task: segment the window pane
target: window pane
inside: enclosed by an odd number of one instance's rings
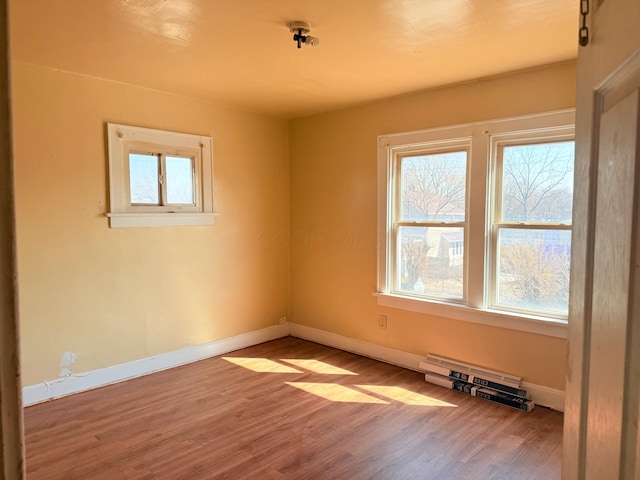
[[[404,226],[399,228],[397,246],[398,250],[396,267],[397,275],[396,287],[399,291],[449,299],[463,299],[464,241],[464,229],[457,227],[416,227]]]
[[[510,146],[504,147],[503,152],[502,220],[509,222],[538,222],[571,223],[572,211],[574,160],[574,141],[541,144]]]
[[[155,205],[159,205],[159,160],[157,156],[145,154],[129,154],[130,200],[132,204]]]
[[[505,229],[499,229],[498,242],[498,264],[496,301],[498,306],[507,306],[546,313],[567,314],[568,310],[569,279],[571,244],[571,232],[566,230]]]
[[[166,156],[166,180],[167,204],[176,205],[194,205],[194,199],[193,158]]]
[[[403,157],[400,165],[401,189],[400,195],[401,209],[401,220],[406,221],[465,221],[465,199],[467,151],[453,152]]]

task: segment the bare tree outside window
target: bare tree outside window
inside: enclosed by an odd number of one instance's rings
[[[502,191],[502,222],[545,222],[570,223],[572,211],[574,159],[574,142],[558,142],[549,144],[507,146],[503,148],[502,163],[503,180]]]
[[[426,221],[464,221],[465,209],[466,169],[466,152],[451,152],[402,158],[401,175],[402,182],[401,189],[401,218],[405,220]]]

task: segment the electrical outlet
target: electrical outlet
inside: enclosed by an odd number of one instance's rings
[[[283,324],[287,323],[287,317],[285,316],[279,318],[279,324]]]
[[[387,316],[385,315],[379,315],[378,322],[380,328],[382,329],[386,329],[387,327]]]

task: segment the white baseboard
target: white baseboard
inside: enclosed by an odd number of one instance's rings
[[[150,357],[49,381],[23,388],[23,405],[27,406],[115,383],[219,355],[290,335],[296,337],[378,360],[401,367],[420,372],[419,364],[425,357],[395,349],[362,341],[330,332],[292,323],[286,323],[255,331]],[[564,391],[530,383],[524,381],[521,386],[528,391],[536,404],[564,412]]]
[[[520,387],[531,393],[531,399],[538,405],[547,407],[557,411],[564,412],[565,396],[565,391],[556,389],[523,381]]]
[[[337,334],[297,324],[289,323],[289,334],[292,336],[371,358],[416,371],[423,372],[419,368],[419,364],[426,356],[422,356],[354,339]],[[559,411],[564,411],[564,391],[522,381],[522,388],[528,391],[531,395],[531,399],[538,405],[547,407]]]
[[[418,366],[420,362],[424,360],[423,356],[408,353],[398,350],[354,339],[330,332],[317,329],[293,323],[290,323],[290,328],[289,332],[291,336],[312,341],[317,343],[371,358],[416,371],[420,371]]]
[[[259,330],[203,344],[191,346],[151,357],[144,358],[88,372],[80,373],[30,386],[23,387],[23,405],[27,406],[134,378],[223,354],[279,338],[289,336],[289,324],[283,324],[269,327]]]

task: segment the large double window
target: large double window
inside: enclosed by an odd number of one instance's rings
[[[378,294],[379,304],[516,328],[525,321],[525,329],[562,336],[558,329],[567,319],[571,246],[571,228],[574,164],[573,111],[564,111],[550,114],[465,125],[448,128],[379,137],[379,230],[380,236]]]

